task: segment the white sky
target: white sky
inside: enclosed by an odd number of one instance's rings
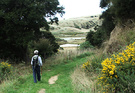
[[[87,16],[95,15],[103,13],[101,12],[104,10],[99,7],[100,1],[101,0],[59,0],[60,5],[61,5],[65,7],[65,11],[64,9],[65,13],[64,16],[61,18],[59,16],[59,19],[61,19],[65,18],[65,19],[78,17]]]

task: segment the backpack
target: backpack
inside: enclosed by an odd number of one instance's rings
[[[33,64],[34,70],[38,65],[38,56],[33,56]]]

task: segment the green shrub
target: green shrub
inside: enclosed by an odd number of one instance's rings
[[[80,44],[80,49],[83,49],[94,48],[89,42],[90,41],[85,41],[85,42]]]
[[[113,54],[110,58],[105,59],[102,63],[102,68],[103,66],[102,72],[98,80],[99,80],[100,83],[104,86],[104,90],[107,92],[114,91],[117,93],[121,93],[122,92],[124,93],[129,92],[134,93],[135,91],[134,86],[135,88],[135,77],[134,79],[135,73],[135,41],[134,43],[129,45],[126,50],[125,50],[121,53],[117,54]]]
[[[53,46],[48,39],[41,39],[37,42],[34,42],[34,49],[35,49],[39,50],[39,54],[43,57],[46,58],[53,54],[54,53],[53,48]]]
[[[104,33],[104,30],[103,32],[101,29],[96,32],[92,31],[91,31],[87,34],[86,39],[87,42],[88,40],[91,44],[91,45],[95,46],[100,47],[104,39],[104,35],[103,37]]]
[[[32,52],[36,49],[39,50],[40,53],[39,53],[42,57],[46,58],[55,53],[58,51],[59,46],[56,42],[56,38],[50,33],[52,32],[44,31],[46,32],[42,31],[41,32],[41,38],[39,40],[35,41],[31,41],[29,44],[29,51],[32,53],[34,53]],[[30,54],[32,55],[34,54]]]
[[[48,31],[44,32],[45,31],[40,31],[42,32],[42,35],[41,39],[48,39],[50,43],[54,53],[56,53],[58,48],[59,48],[59,46],[57,42],[56,44],[56,39],[52,33]]]

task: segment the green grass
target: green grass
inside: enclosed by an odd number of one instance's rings
[[[42,75],[41,80],[40,82],[34,83],[32,73],[31,74],[18,77],[16,80],[11,81],[7,81],[0,85],[0,93],[36,93],[42,89],[46,89],[46,93],[74,93],[71,77],[70,78],[71,72],[73,72],[75,67],[78,65],[80,65],[87,61],[86,55],[85,57],[80,58],[76,58],[73,60],[72,61],[70,60],[65,63],[57,64],[58,65],[53,65],[49,67],[48,68],[48,69],[44,70]],[[48,82],[48,80],[52,77],[50,76],[54,76],[59,74],[58,79],[55,83],[55,84],[50,85]],[[32,70],[30,67],[29,70]],[[48,71],[49,68],[50,71]]]

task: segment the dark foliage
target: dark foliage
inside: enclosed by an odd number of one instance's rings
[[[51,32],[45,31],[47,32],[42,31],[41,34],[42,32],[42,37],[40,38],[48,39],[51,45],[51,46],[53,53],[56,53],[58,48],[59,48],[59,47],[58,43],[54,42],[57,40],[56,39],[52,34]]]
[[[103,19],[102,25],[100,29],[104,30],[105,31],[104,35],[105,33],[105,38],[103,39],[108,39],[110,36],[110,34],[114,28],[115,26],[113,17],[114,19],[115,15],[110,12],[110,9],[109,9],[105,11],[104,11],[100,17],[100,19]],[[97,28],[97,30],[98,30],[98,29]]]
[[[135,0],[101,0],[100,3],[100,7],[103,8],[107,8],[105,9],[111,11],[109,12],[115,15],[114,17],[115,21],[115,22],[122,23],[122,24],[129,20],[129,19],[132,20],[130,19],[134,20],[135,19],[134,15],[135,17],[135,10],[134,12],[135,6],[134,7]]]
[[[100,7],[102,8],[107,7],[109,2],[111,1],[109,0],[101,0],[100,3]]]
[[[91,31],[87,34],[86,39],[86,41],[89,41],[92,46],[100,47],[103,41],[103,31],[99,30],[96,32]]]
[[[112,4],[113,4],[111,7],[112,10],[110,11],[115,14],[116,18],[117,21],[121,22],[125,22],[129,19],[135,19],[135,13],[134,8],[135,10],[135,6],[134,3],[135,5],[135,0],[112,0]]]
[[[1,41],[0,50],[0,58],[5,59],[20,60],[24,60],[26,57],[28,43],[32,40],[37,40],[41,37],[40,30],[38,30],[42,27],[45,27],[46,30],[49,30],[49,26],[47,21],[46,18],[50,18],[51,21],[57,23],[59,19],[54,16],[58,13],[62,16],[64,14],[63,7],[59,6],[59,4],[58,0],[0,0],[0,43]]]

